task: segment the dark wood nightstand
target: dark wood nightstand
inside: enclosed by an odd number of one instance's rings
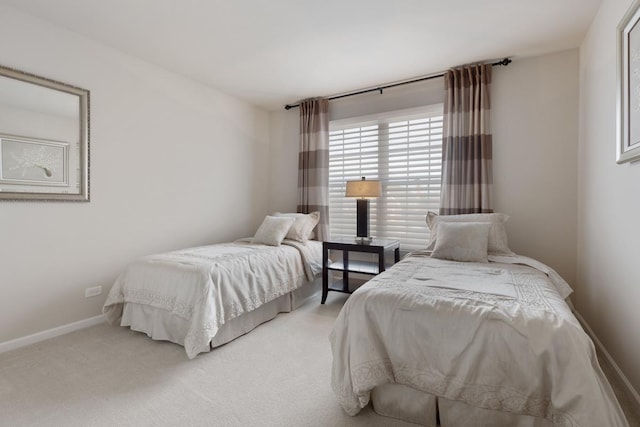
[[[362,243],[356,242],[353,237],[345,238],[338,238],[323,242],[323,287],[321,304],[325,303],[329,291],[334,291],[346,293],[352,293],[349,289],[349,273],[357,273],[375,276],[385,270],[385,252],[394,250],[394,262],[399,262],[399,250],[400,244],[398,240],[373,238],[370,242]],[[353,260],[349,261],[349,252],[374,253],[378,255],[378,262]],[[339,250],[343,252],[342,260],[329,263],[329,250]],[[342,280],[329,285],[329,271],[342,271]]]

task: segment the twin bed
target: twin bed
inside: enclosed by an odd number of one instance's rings
[[[171,341],[183,346],[189,358],[235,339],[274,317],[281,312],[289,312],[300,306],[319,289],[319,275],[321,271],[322,243],[309,239],[317,222],[317,214],[279,214],[266,217],[253,239],[243,239],[233,242],[204,246],[144,257],[129,264],[114,284],[103,307],[103,312],[110,323],[129,327],[133,330],[143,332],[154,339]]]
[[[572,291],[566,282],[551,268],[535,260],[512,253],[506,245],[505,216],[497,213],[428,218],[433,238],[428,251],[415,252],[368,282],[351,295],[340,312],[330,338],[333,353],[332,386],[343,409],[352,416],[370,403],[378,414],[428,426],[627,426],[627,422],[599,365],[594,347],[565,300]]]

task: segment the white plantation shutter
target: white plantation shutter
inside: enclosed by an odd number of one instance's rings
[[[332,237],[355,236],[356,226],[356,199],[344,197],[346,181],[361,179],[362,175],[369,179],[379,179],[382,183],[382,197],[370,200],[370,234],[375,237],[400,239],[402,250],[425,248],[428,237],[428,230],[425,223],[425,216],[428,210],[438,211],[440,198],[442,147],[443,105],[439,105],[378,115],[330,122],[329,194],[330,228]]]

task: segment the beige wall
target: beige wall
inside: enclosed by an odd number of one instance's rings
[[[91,90],[91,203],[0,202],[0,343],[99,315],[108,290],[126,263],[139,256],[193,245],[229,240],[253,234],[267,210],[268,150],[268,114],[233,98],[8,8],[0,5],[0,64],[85,88]],[[84,289],[102,284],[104,291],[101,296],[85,300]]]
[[[578,226],[578,279],[575,305],[636,390],[640,390],[640,334],[637,329],[640,324],[640,265],[638,253],[640,234],[640,163],[618,165],[615,160],[616,131],[616,27],[632,0],[604,0],[580,49],[580,88]]]
[[[518,59],[507,67],[495,67],[492,92],[493,103],[495,209],[512,215],[507,225],[512,249],[519,253],[537,258],[553,267],[571,283],[575,282],[576,258],[576,224],[578,89],[578,49],[532,58]],[[272,147],[271,194],[269,207],[271,211],[296,209],[296,197],[298,137],[298,108],[293,110],[272,112],[270,116]],[[419,106],[443,101],[443,83],[441,78],[421,83],[403,86],[385,91],[383,95],[375,93],[331,101],[331,117],[337,119]]]
[[[511,214],[507,227],[511,249],[518,253],[535,258],[553,267],[574,287],[576,270],[577,162],[578,118],[578,75],[579,55],[577,49],[548,55],[515,60],[510,66],[495,68],[492,91],[494,154],[494,196],[495,210]]]

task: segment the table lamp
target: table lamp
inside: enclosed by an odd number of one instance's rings
[[[376,198],[381,196],[381,184],[379,180],[368,180],[364,177],[360,180],[346,182],[346,190],[345,197],[357,197],[357,235],[356,240],[362,243],[366,242],[370,242],[372,238],[369,235],[369,198]]]

